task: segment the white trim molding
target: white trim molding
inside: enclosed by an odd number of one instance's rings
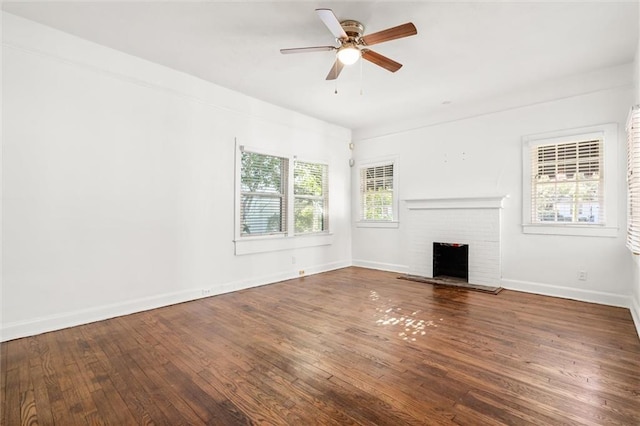
[[[478,196],[446,198],[433,198],[409,199],[403,200],[409,210],[438,209],[468,209],[503,208],[503,201],[510,195],[498,195],[496,196]]]
[[[361,228],[399,228],[399,221],[357,221],[355,224],[356,227]]]
[[[631,313],[638,336],[640,339],[640,305],[637,300],[633,297],[632,296],[629,308]]]
[[[566,225],[560,224],[556,225],[550,224],[522,224],[523,233],[530,234],[556,235],[577,236],[602,237],[617,237],[619,232],[619,227],[609,227],[601,225],[588,225],[570,224]]]
[[[394,264],[355,259],[352,262],[352,266],[378,270],[406,274],[409,272],[409,266],[405,265]]]
[[[245,237],[234,241],[235,247],[235,255],[242,255],[269,252],[284,250],[290,250],[303,248],[324,246],[333,244],[334,235],[330,233],[317,233],[315,234],[287,236],[282,235],[266,236]]]
[[[582,289],[551,284],[509,279],[502,279],[501,284],[502,288],[518,291],[568,299],[599,304],[626,308],[630,308],[632,304],[632,300],[629,296],[625,295]]]

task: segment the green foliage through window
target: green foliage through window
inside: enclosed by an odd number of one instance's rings
[[[243,151],[241,158],[241,204],[240,208],[241,222],[241,235],[255,235],[281,233],[286,232],[287,214],[287,193],[288,159],[279,157]]]
[[[328,230],[328,205],[327,166],[322,164],[301,162],[296,161],[294,167],[294,230],[296,234],[323,232]]]
[[[328,231],[328,165],[294,161],[293,184],[289,184],[289,162],[288,158],[243,151],[241,153],[240,192],[240,236],[246,236],[294,233],[299,234],[315,233]],[[293,196],[293,230],[288,229],[289,224],[288,213],[291,196]]]
[[[385,165],[362,168],[360,172],[361,217],[362,220],[379,221],[390,221],[394,220],[393,214],[394,196],[393,186],[394,182],[394,164],[387,164]]]

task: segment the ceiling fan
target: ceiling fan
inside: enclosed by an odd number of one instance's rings
[[[360,22],[352,20],[339,21],[331,9],[315,9],[318,16],[329,30],[335,37],[340,46],[321,46],[297,48],[281,49],[282,54],[300,53],[337,50],[337,58],[325,80],[335,80],[339,75],[345,65],[350,65],[356,62],[360,57],[394,73],[401,68],[402,64],[373,51],[367,48],[369,46],[418,34],[414,24],[409,22],[398,26],[367,35],[363,35],[364,27]]]

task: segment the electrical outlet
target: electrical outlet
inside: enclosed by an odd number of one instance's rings
[[[303,276],[305,273],[305,271],[303,270],[299,270],[299,276]]]
[[[294,256],[292,256],[292,264],[296,264],[296,257]]]
[[[581,271],[578,271],[578,280],[585,281],[587,280],[587,272],[583,270],[579,270]]]
[[[211,293],[211,289],[202,289],[202,296],[210,296],[212,292]]]

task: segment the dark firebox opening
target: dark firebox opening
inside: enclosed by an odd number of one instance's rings
[[[445,276],[464,279],[468,283],[468,245],[462,244],[443,243],[433,242],[433,277]]]

